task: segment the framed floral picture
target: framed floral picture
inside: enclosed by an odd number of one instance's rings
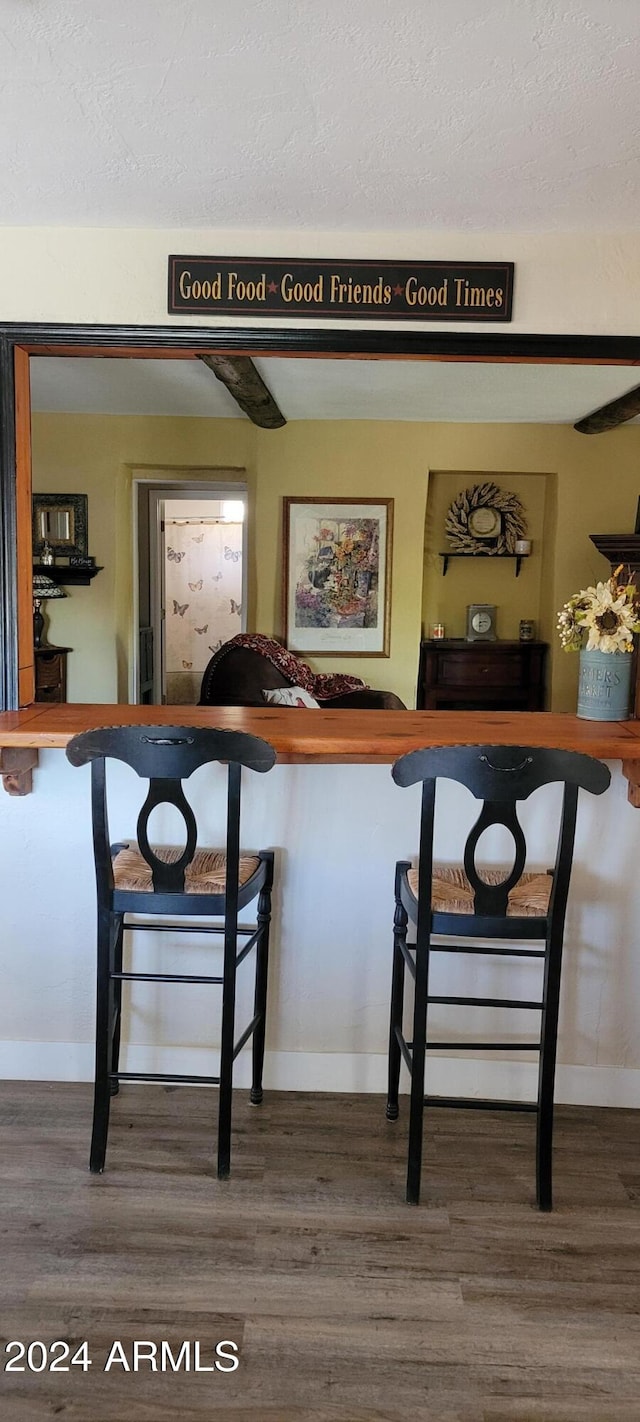
[[[390,599],[393,516],[393,499],[301,498],[284,498],[284,624],[286,647],[300,654],[389,657]]]

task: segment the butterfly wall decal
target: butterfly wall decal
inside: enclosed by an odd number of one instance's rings
[[[202,627],[195,627],[195,631],[197,634],[202,635],[206,633],[208,629],[208,624],[206,624]]]
[[[176,599],[173,599],[173,614],[184,618],[184,615],[189,606],[189,602],[182,605],[179,604]]]
[[[182,661],[182,665],[183,669],[191,669],[193,665],[192,661],[187,661],[183,659]]]
[[[192,541],[198,544],[202,543],[204,536],[204,532],[197,536],[192,536]]]
[[[234,550],[227,546],[224,547],[224,554],[225,560],[231,560],[235,563],[237,563],[240,557],[241,550]]]
[[[222,639],[219,639],[215,645],[207,644],[209,645],[209,649],[213,654],[222,646]]]
[[[230,613],[235,614],[241,615],[242,611],[242,605],[236,601],[232,598],[230,598]]]
[[[212,576],[212,581],[217,582],[221,580],[223,575],[222,572],[220,572]]]
[[[189,582],[188,585],[191,591],[198,591],[202,589],[203,585],[203,580],[201,577],[198,581],[194,582]]]
[[[173,561],[180,563],[185,556],[185,552],[176,552],[173,548],[169,546],[167,550],[167,557],[169,561]]]

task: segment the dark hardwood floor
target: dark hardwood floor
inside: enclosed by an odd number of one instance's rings
[[[205,1091],[129,1086],[115,1103],[105,1176],[87,1174],[91,1090],[83,1085],[0,1083],[0,1184],[2,1368],[8,1340],[88,1342],[88,1371],[0,1373],[0,1418],[5,1422],[166,1422],[409,1422],[640,1422],[640,1113],[589,1108],[557,1109],[556,1210],[546,1217],[533,1209],[533,1120],[526,1116],[440,1111],[429,1114],[422,1206],[404,1204],[405,1121],[386,1123],[381,1097],[269,1094],[258,1110],[237,1093],[231,1179],[221,1184],[213,1177],[214,1096]],[[181,1343],[201,1341],[201,1364],[212,1367],[217,1341],[237,1343],[240,1366],[234,1372],[134,1371],[103,1367],[116,1339],[131,1365],[133,1339],[169,1344],[176,1358]]]

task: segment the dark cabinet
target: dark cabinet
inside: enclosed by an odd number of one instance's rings
[[[43,647],[34,649],[35,661],[35,702],[66,702],[67,655],[70,649],[58,647]]]
[[[545,709],[545,667],[547,644],[539,642],[502,641],[468,642],[463,639],[429,640],[421,642],[417,700],[417,709],[541,711]]]

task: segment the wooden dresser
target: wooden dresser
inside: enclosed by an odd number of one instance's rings
[[[503,640],[470,642],[463,639],[428,639],[421,642],[417,700],[417,710],[487,710],[540,711],[545,709],[545,668],[547,644],[536,641],[527,642]]]
[[[67,670],[67,655],[71,649],[66,647],[45,646],[34,649],[35,663],[35,702],[66,702]]]

